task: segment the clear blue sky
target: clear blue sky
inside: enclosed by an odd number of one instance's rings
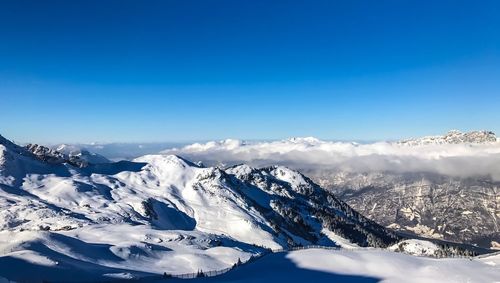
[[[277,139],[295,136],[314,136],[325,139],[377,140],[440,133],[451,129],[489,129],[500,132],[500,1],[413,1],[405,0],[383,1],[261,1],[257,0],[101,1],[20,1],[0,1],[0,134],[20,142],[161,141],[184,141],[229,138],[256,139]]]

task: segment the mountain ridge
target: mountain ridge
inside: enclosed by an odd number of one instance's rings
[[[397,142],[397,144],[412,146],[434,145],[439,144],[480,144],[495,143],[499,141],[494,132],[486,130],[474,131],[466,132],[462,132],[458,130],[450,130],[446,135],[427,136],[419,138],[409,139],[404,139]]]

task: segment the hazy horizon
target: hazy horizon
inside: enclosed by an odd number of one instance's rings
[[[391,138],[371,139],[353,139],[333,138],[325,139],[314,136],[290,136],[282,138],[276,138],[258,139],[254,138],[246,139],[234,137],[229,137],[209,139],[177,140],[169,140],[147,141],[145,138],[143,141],[139,140],[135,141],[59,141],[55,140],[48,142],[41,140],[34,139],[24,140],[20,140],[14,139],[10,136],[1,132],[0,135],[18,144],[25,145],[30,143],[34,143],[49,146],[56,146],[65,144],[70,145],[88,146],[111,145],[133,145],[137,146],[144,145],[158,145],[165,144],[174,147],[197,143],[218,142],[228,140],[236,140],[253,143],[256,142],[266,142],[281,141],[296,138],[315,138],[322,141],[333,142],[351,142],[363,144],[382,142],[393,142],[407,139],[420,138],[430,136],[441,136],[446,134],[451,131],[459,131],[464,133],[474,131],[490,131],[496,134],[498,133],[490,129],[472,129],[468,130],[454,129],[450,129],[442,132],[411,136],[404,136]]]

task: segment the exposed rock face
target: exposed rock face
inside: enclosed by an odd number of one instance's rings
[[[36,144],[26,144],[26,149],[35,155],[39,160],[52,164],[57,164],[68,163],[74,166],[82,168],[86,167],[89,165],[87,161],[81,158],[77,155],[73,155],[65,154],[56,150],[40,145]]]
[[[474,178],[459,178],[427,173],[398,174],[385,172],[373,173],[361,173],[329,172],[322,175],[315,175],[315,179],[323,186],[333,191],[336,195],[362,214],[383,225],[399,230],[413,233],[418,235],[460,242],[471,243],[484,247],[493,247],[494,242],[500,242],[500,182],[495,182],[490,177]]]

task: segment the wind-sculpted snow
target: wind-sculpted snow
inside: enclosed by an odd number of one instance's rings
[[[207,164],[221,164],[229,165],[241,163],[251,164],[255,166],[266,166],[272,164],[278,164],[297,169],[325,169],[352,172],[382,172],[386,171],[402,173],[413,172],[427,172],[462,177],[490,176],[496,180],[500,180],[500,147],[500,143],[488,135],[482,139],[472,134],[477,139],[472,139],[470,134],[466,133],[458,137],[454,135],[450,138],[445,136],[441,139],[436,137],[400,142],[379,142],[367,144],[323,141],[313,138],[295,138],[287,140],[267,142],[246,142],[238,140],[226,140],[218,142],[196,143],[181,148],[165,150],[164,153],[180,155],[192,160],[199,160]],[[454,142],[445,142],[449,140]]]

